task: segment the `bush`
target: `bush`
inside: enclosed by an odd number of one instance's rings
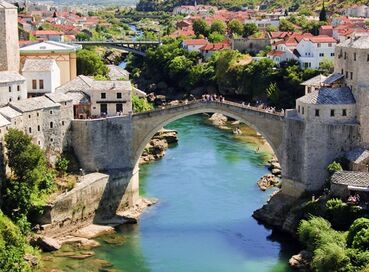
[[[345,250],[341,247],[333,242],[334,243],[328,243],[322,245],[314,251],[314,256],[312,262],[312,266],[316,271],[321,272],[336,272],[341,270],[341,268],[345,267],[350,261],[349,257],[346,254]]]
[[[0,271],[25,272],[32,271],[30,265],[25,261],[24,256],[27,253],[33,251],[27,243],[25,238],[22,234],[18,227],[8,218],[0,211]]]
[[[347,256],[350,258],[351,263],[347,270],[350,271],[362,271],[365,267],[369,265],[369,251],[363,251],[349,248],[346,251]]]
[[[57,159],[55,167],[57,171],[61,174],[65,174],[67,172],[69,164],[69,160],[62,156],[61,156]]]
[[[355,237],[358,233],[360,231],[363,229],[369,229],[369,219],[367,218],[358,218],[360,219],[356,219],[352,224],[349,229],[347,239],[347,244],[350,248],[352,245],[353,241]]]
[[[132,103],[133,111],[136,112],[140,112],[152,110],[153,108],[152,104],[149,103],[146,98],[139,98],[139,97],[134,95],[133,97],[132,95]]]
[[[369,228],[364,228],[357,232],[353,239],[352,246],[353,248],[358,249],[365,250],[363,251],[369,250]]]
[[[339,162],[333,161],[332,163],[328,165],[327,169],[330,175],[332,175],[336,172],[338,171],[342,171],[343,170],[341,164]]]
[[[331,231],[331,224],[326,220],[320,217],[316,217],[312,216],[309,220],[302,220],[298,228],[298,232],[299,240],[306,246],[311,250],[314,250],[319,242],[321,235],[322,232],[327,232]]]

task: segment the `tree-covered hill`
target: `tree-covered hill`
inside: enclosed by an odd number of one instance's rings
[[[262,9],[270,10],[274,8],[283,8],[295,11],[295,10],[302,11],[320,11],[324,0],[197,0],[197,4],[208,4],[233,10],[239,10],[245,7],[251,8],[259,5]],[[194,5],[195,0],[140,0],[136,8],[141,11],[171,11],[174,7],[182,5]],[[333,13],[337,12],[341,9],[354,5],[359,5],[364,4],[369,5],[369,0],[325,0],[325,5],[328,11]]]

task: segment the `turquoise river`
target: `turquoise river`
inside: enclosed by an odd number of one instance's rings
[[[187,117],[172,123],[167,127],[178,131],[179,143],[168,150],[163,159],[140,167],[140,188],[142,196],[159,198],[159,203],[146,210],[138,224],[119,227],[117,236],[123,236],[124,242],[120,244],[104,243],[104,238],[98,238],[103,245],[96,249],[94,257],[112,264],[113,271],[128,271],[137,272],[142,271],[165,272],[254,272],[281,272],[291,271],[288,267],[288,258],[299,251],[293,241],[265,227],[252,218],[252,212],[263,205],[272,191],[262,192],[255,183],[260,177],[268,172],[265,166],[266,154],[255,150],[255,145],[235,137],[231,131],[222,130],[207,124],[203,115]],[[63,266],[63,271],[87,271],[88,263],[94,261],[87,259]]]

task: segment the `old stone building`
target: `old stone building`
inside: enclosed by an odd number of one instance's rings
[[[18,31],[17,7],[8,3],[3,0],[0,0],[0,71],[12,71],[19,72],[19,54]]]
[[[79,119],[103,116],[113,116],[121,114],[127,114],[132,111],[131,94],[140,91],[134,89],[129,81],[113,80],[105,81],[95,80],[89,77],[80,75],[75,79],[57,88],[57,92],[63,93],[74,98],[75,117]]]
[[[335,72],[344,75],[346,85],[351,88],[351,89],[356,101],[357,115],[357,120],[360,124],[362,144],[367,147],[369,146],[369,94],[369,78],[368,74],[369,62],[369,36],[355,36],[337,45],[336,49],[335,64]]]
[[[8,104],[10,102],[20,100],[27,98],[27,96],[26,79],[21,75],[17,72],[13,71],[0,71],[0,106],[4,106]]]

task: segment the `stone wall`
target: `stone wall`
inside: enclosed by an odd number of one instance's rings
[[[135,187],[138,182],[137,176],[132,179],[132,171],[125,172],[116,172],[110,175],[99,173],[91,173],[81,177],[75,188],[70,191],[60,195],[50,204],[45,207],[44,214],[37,219],[37,222],[42,225],[49,231],[57,231],[58,228],[63,227],[67,229],[78,225],[79,222],[90,220],[96,223],[102,223],[114,217],[116,211],[122,208],[133,206],[132,201],[138,201],[129,194],[124,195],[125,191],[134,192],[138,197],[138,187]]]
[[[291,113],[291,116],[285,119],[284,142],[284,159],[282,160],[283,178],[289,180],[293,180],[294,182],[303,184],[305,190],[312,191],[321,189],[328,174],[326,167],[334,160],[341,156],[346,152],[359,145],[360,141],[359,125],[354,123],[350,124],[336,124],[312,122],[308,122],[304,121],[299,118],[294,118]]]

